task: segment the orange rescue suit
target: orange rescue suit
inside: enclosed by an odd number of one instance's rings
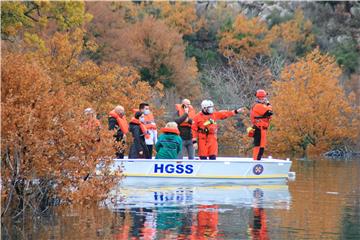
[[[256,160],[261,160],[262,155],[263,155],[266,144],[266,132],[269,126],[272,113],[272,108],[270,104],[261,103],[257,102],[259,103],[255,103],[251,110],[250,115],[251,121],[255,130],[254,135],[254,140],[253,159]]]
[[[208,157],[212,156],[216,157],[218,155],[218,151],[217,134],[218,126],[216,122],[218,120],[222,120],[235,115],[235,111],[225,111],[215,112],[211,114],[205,114],[201,111],[194,117],[192,127],[192,132],[193,138],[198,138],[198,153],[199,157]]]
[[[184,115],[185,112],[182,104],[176,104],[176,109],[178,113],[179,117],[180,116]],[[193,119],[194,119],[194,118],[196,114],[196,113],[193,107],[191,106],[189,106],[188,118]],[[185,127],[191,127],[191,124],[186,121],[184,121],[184,122],[180,124],[180,126]]]

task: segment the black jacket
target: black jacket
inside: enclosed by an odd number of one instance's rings
[[[114,135],[114,136],[116,140],[116,141],[120,141],[122,140],[124,135],[119,126],[117,120],[113,117],[109,117],[108,120],[109,130],[113,130],[117,129],[117,131]]]
[[[132,123],[131,122],[129,126],[129,130],[132,134],[133,138],[133,143],[130,148],[129,157],[130,159],[141,158],[149,158],[150,155],[148,149],[146,145],[145,140],[144,134],[143,134],[139,125]],[[138,152],[143,151],[143,155],[138,154],[140,153]]]
[[[180,137],[184,140],[191,140],[192,138],[192,134],[191,127],[187,127],[181,126],[179,125],[184,122],[188,116],[188,115],[189,114],[185,113],[181,116],[180,117],[177,111],[174,115],[174,121],[178,124],[178,128],[180,132]],[[189,119],[188,123],[192,124],[192,119]]]

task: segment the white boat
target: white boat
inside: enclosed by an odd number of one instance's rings
[[[260,161],[255,161],[250,158],[220,157],[216,160],[195,160],[179,159],[173,160],[157,159],[115,159],[112,169],[120,169],[125,177],[123,184],[146,184],[154,181],[165,184],[174,183],[184,183],[184,181],[190,181],[194,183],[231,182],[235,182],[245,184],[260,180],[265,182],[278,181],[285,181],[288,177],[289,172],[292,162],[288,160],[265,158]]]

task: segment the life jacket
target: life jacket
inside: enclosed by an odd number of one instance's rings
[[[185,112],[183,106],[182,108],[182,104],[177,104],[175,105],[179,116],[182,116]],[[190,104],[189,109],[188,117],[192,119],[195,117],[196,113],[193,107]],[[191,124],[187,122],[184,121],[184,122],[179,125],[179,126],[186,127],[191,127]]]
[[[178,129],[176,128],[177,129],[173,128],[161,128],[161,130],[160,131],[164,133],[173,133],[179,135],[180,135],[180,133]]]
[[[125,116],[121,117],[113,110],[109,113],[109,116],[115,118],[117,121],[117,123],[120,129],[123,133],[123,134],[127,134],[129,130],[129,127],[127,122]]]
[[[252,124],[260,128],[262,127],[264,128],[268,128],[270,124],[271,115],[267,115],[270,111],[272,115],[272,109],[271,105],[267,105],[262,103],[255,103],[251,109],[250,116],[250,117]]]
[[[154,115],[151,113],[150,113],[146,115],[144,113],[144,123],[145,125],[148,130],[157,130],[157,127],[155,122]],[[133,113],[135,113],[141,110],[137,109],[132,109]]]
[[[201,113],[197,115],[197,132],[200,133],[208,135],[211,134],[216,134],[217,132],[218,126],[216,120],[216,116],[213,114],[205,115],[204,113],[200,112]]]
[[[150,138],[150,136],[148,132],[146,127],[140,120],[133,117],[130,122],[131,123],[138,125],[139,125],[143,134],[146,139]]]

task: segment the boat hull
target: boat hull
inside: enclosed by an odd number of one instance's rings
[[[255,161],[249,158],[229,158],[219,158],[216,160],[180,160],[146,159],[115,159],[112,169],[115,170],[120,169],[125,177],[123,182],[128,184],[147,183],[154,181],[167,184],[171,181],[173,183],[181,183],[186,179],[191,179],[191,182],[211,183],[224,182],[234,182],[249,183],[260,180],[269,182],[276,181],[282,181],[287,180],[292,161],[273,159],[264,159],[260,161]]]

